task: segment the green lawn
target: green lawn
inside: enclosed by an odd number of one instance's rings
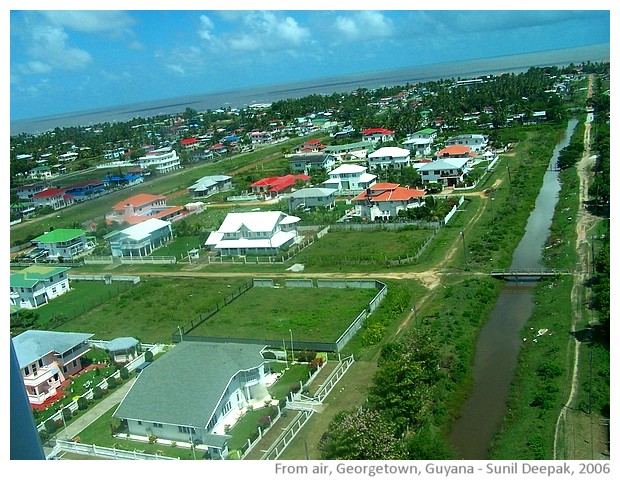
[[[63,331],[87,332],[95,334],[95,338],[104,340],[125,336],[132,336],[146,343],[169,342],[178,325],[183,325],[192,320],[197,320],[200,314],[213,308],[215,304],[247,282],[244,278],[191,279],[143,278],[141,282],[131,289],[116,296],[59,327]]]
[[[331,269],[335,266],[370,265],[380,265],[386,262],[414,256],[422,245],[434,232],[430,229],[403,228],[395,230],[331,231],[308,248],[296,255],[294,259],[294,263],[301,263],[312,269],[324,270],[326,268]]]
[[[360,289],[304,288],[288,287],[272,288],[254,287],[226,306],[191,332],[192,335],[245,338],[285,339],[289,342],[291,331],[295,339],[307,341],[334,342],[348,326],[367,306],[369,301],[378,293],[376,289]]]

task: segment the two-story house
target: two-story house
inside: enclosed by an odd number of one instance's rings
[[[373,145],[382,142],[393,141],[395,132],[391,130],[383,128],[369,128],[362,131],[362,140],[372,143]]]
[[[62,257],[64,259],[71,259],[90,249],[94,248],[94,244],[86,240],[86,231],[79,229],[56,229],[36,237],[31,241],[38,249],[47,251],[47,258],[56,260]]]
[[[63,381],[82,370],[83,366],[81,359],[90,349],[88,341],[94,334],[48,331],[28,330],[16,336],[12,340],[24,383],[28,399],[31,405],[40,405],[60,394],[60,387]]]
[[[159,149],[148,152],[145,156],[140,157],[135,161],[142,169],[150,169],[160,174],[168,173],[181,168],[180,160],[176,151],[170,147],[164,147]]]
[[[464,175],[468,172],[467,164],[470,158],[448,158],[439,159],[431,162],[421,164],[417,170],[421,177],[423,182],[428,183],[440,183],[445,186],[454,187],[464,180]]]
[[[42,305],[46,304],[51,300],[69,291],[68,267],[46,267],[38,265],[32,265],[24,269],[11,274],[10,279],[10,304],[20,308],[31,309],[35,309]]]
[[[390,183],[376,183],[365,191],[356,196],[353,200],[355,204],[356,215],[370,221],[380,221],[389,220],[397,217],[399,212],[406,209],[420,207],[423,203],[423,197],[426,191],[403,187],[398,184]]]
[[[336,161],[334,156],[323,154],[312,154],[310,155],[294,155],[288,158],[289,163],[293,172],[302,172],[308,175],[313,170],[324,170],[325,172],[329,172],[334,168]]]
[[[326,147],[323,151],[323,153],[328,154],[335,157],[337,163],[341,163],[351,161],[363,161],[368,156],[368,151],[372,148],[372,144],[367,141],[362,141],[339,145],[331,145]]]
[[[304,173],[294,174],[290,174],[282,176],[268,177],[263,178],[251,184],[250,186],[252,193],[264,197],[276,198],[280,194],[291,190],[299,180],[304,183],[309,181],[312,178]]]
[[[322,183],[323,187],[333,189],[345,193],[356,193],[367,189],[375,183],[377,176],[374,174],[367,173],[367,167],[354,164],[344,164],[329,172],[329,179]]]
[[[143,222],[139,223],[120,231],[115,231],[108,234],[104,237],[110,244],[112,256],[123,257],[138,257],[150,255],[157,248],[172,240],[172,231],[170,222],[155,218],[151,218]]]
[[[35,208],[44,207],[48,206],[55,210],[61,209],[73,203],[73,197],[67,194],[65,188],[49,188],[32,195],[30,201]]]
[[[383,147],[368,155],[368,164],[371,171],[384,170],[390,168],[399,170],[410,165],[410,151],[406,149],[398,147]]]
[[[428,156],[431,152],[433,143],[437,137],[437,130],[430,128],[417,131],[407,137],[408,138],[403,142],[403,146],[411,151],[414,156]]]
[[[136,224],[155,218],[168,221],[172,221],[180,219],[183,213],[183,207],[179,206],[167,206],[166,196],[141,193],[128,198],[114,205],[112,213],[106,215],[106,220],[109,222]]]
[[[484,135],[480,134],[463,134],[456,136],[452,137],[446,140],[445,145],[447,147],[455,145],[461,145],[470,147],[472,151],[477,152],[484,150],[488,144],[488,137]]]
[[[300,220],[297,216],[288,215],[280,211],[267,211],[263,212],[238,212],[228,213],[225,219],[217,231],[212,231],[204,245],[223,255],[275,254],[296,242],[297,236],[297,225]]]

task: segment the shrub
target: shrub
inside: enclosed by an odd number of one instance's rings
[[[124,380],[128,379],[129,377],[129,373],[128,369],[124,366],[120,369],[120,377]]]
[[[115,377],[111,377],[107,379],[107,383],[108,389],[109,390],[115,389],[117,386],[117,381]]]
[[[62,414],[65,421],[69,421],[72,417],[72,413],[70,409],[71,408],[66,407],[62,410]]]
[[[45,430],[51,435],[52,435],[57,431],[58,427],[57,423],[52,419],[50,418],[44,422]]]
[[[271,418],[267,415],[265,415],[260,417],[258,422],[260,427],[264,429],[270,426],[271,422]]]
[[[93,399],[98,400],[102,398],[103,394],[101,387],[97,386],[96,385],[93,389]]]
[[[144,358],[146,362],[152,362],[153,358],[153,353],[149,350],[148,349],[145,353]]]
[[[86,410],[88,407],[88,401],[85,397],[81,397],[77,400],[78,410]]]

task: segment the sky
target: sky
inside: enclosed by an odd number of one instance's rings
[[[268,3],[252,2],[253,9],[264,5],[264,10],[169,10],[170,3],[181,9],[186,1],[166,2],[162,10],[144,10],[145,6],[156,9],[159,2],[109,1],[93,7],[101,10],[73,10],[84,7],[84,3],[53,1],[55,10],[47,10],[49,3],[9,0],[8,18],[10,47],[10,121],[225,90],[437,63],[557,49],[610,42],[610,8],[584,11],[570,10],[479,10],[281,10]],[[597,2],[580,3],[564,0],[562,8],[596,8]]]

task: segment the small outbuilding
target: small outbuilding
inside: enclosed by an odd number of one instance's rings
[[[110,341],[107,345],[106,348],[109,353],[112,360],[117,363],[126,363],[131,361],[139,355],[141,351],[141,342],[133,337],[120,337]]]

